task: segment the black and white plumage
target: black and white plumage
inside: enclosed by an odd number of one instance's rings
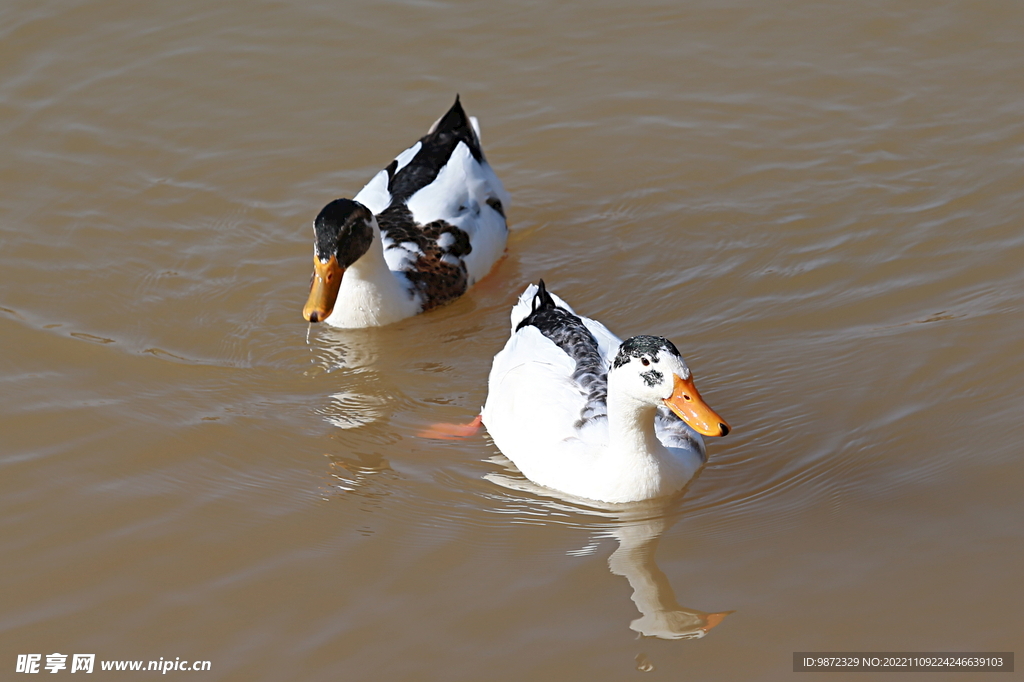
[[[327,204],[314,221],[314,272],[304,317],[311,322],[323,321],[339,327],[361,327],[383,325],[429,310],[457,298],[488,272],[503,254],[507,238],[506,210],[510,199],[482,153],[477,119],[467,116],[458,98],[449,111],[420,139],[375,176],[353,199],[339,199]]]
[[[581,410],[577,426],[582,428],[588,420],[607,416],[607,366],[602,356],[596,339],[579,317],[565,308],[558,306],[546,289],[544,281],[540,280],[537,291],[532,300],[532,311],[516,325],[514,331],[518,332],[525,326],[533,326],[576,362],[571,378],[586,394],[586,402]]]
[[[683,488],[705,461],[705,446],[701,435],[725,436],[730,427],[699,397],[689,369],[673,343],[661,337],[635,336],[622,342],[601,323],[578,315],[563,301],[541,284],[528,286],[511,312],[512,336],[492,363],[482,420],[499,449],[533,482],[570,494],[605,502],[631,502],[670,494]]]

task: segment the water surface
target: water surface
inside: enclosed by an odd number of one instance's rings
[[[1021,412],[1024,345],[1024,78],[1024,8],[1018,2],[680,3],[222,3],[16,2],[0,8],[0,547],[0,666],[11,670],[19,653],[95,653],[98,659],[209,659],[211,680],[453,680],[790,679],[793,651],[1020,651],[1022,640]],[[735,429],[709,446],[710,462],[678,499],[609,512],[534,491],[506,468],[486,436],[445,444],[415,436],[427,422],[470,420],[485,400],[489,361],[507,339],[509,307],[527,283],[541,277],[576,308],[624,336],[647,332],[672,338],[695,371],[702,393]],[[436,312],[378,330],[344,331],[306,325],[299,316],[309,281],[312,217],[332,198],[352,195],[450,106],[456,92],[482,125],[485,151],[513,198],[508,257],[465,298]]]

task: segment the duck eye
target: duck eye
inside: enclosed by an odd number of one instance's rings
[[[644,366],[648,366],[650,365],[650,361],[648,360],[649,359],[645,357],[641,359],[641,361]]]

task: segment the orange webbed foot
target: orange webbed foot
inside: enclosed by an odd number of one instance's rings
[[[467,438],[476,434],[482,426],[482,415],[477,415],[470,423],[466,424],[437,423],[418,433],[419,437],[432,439],[445,440],[457,440]]]

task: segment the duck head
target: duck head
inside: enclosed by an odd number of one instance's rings
[[[622,343],[609,373],[609,384],[614,380],[627,392],[636,399],[667,407],[698,433],[708,436],[726,436],[730,430],[728,423],[703,401],[694,383],[692,374],[673,343],[666,338],[642,335],[631,337]]]
[[[321,321],[328,317],[334,309],[340,285],[346,269],[366,253],[374,238],[375,218],[369,209],[360,203],[347,199],[336,199],[323,208],[314,221],[314,269],[311,281],[309,297],[303,309],[303,317],[310,322]]]

